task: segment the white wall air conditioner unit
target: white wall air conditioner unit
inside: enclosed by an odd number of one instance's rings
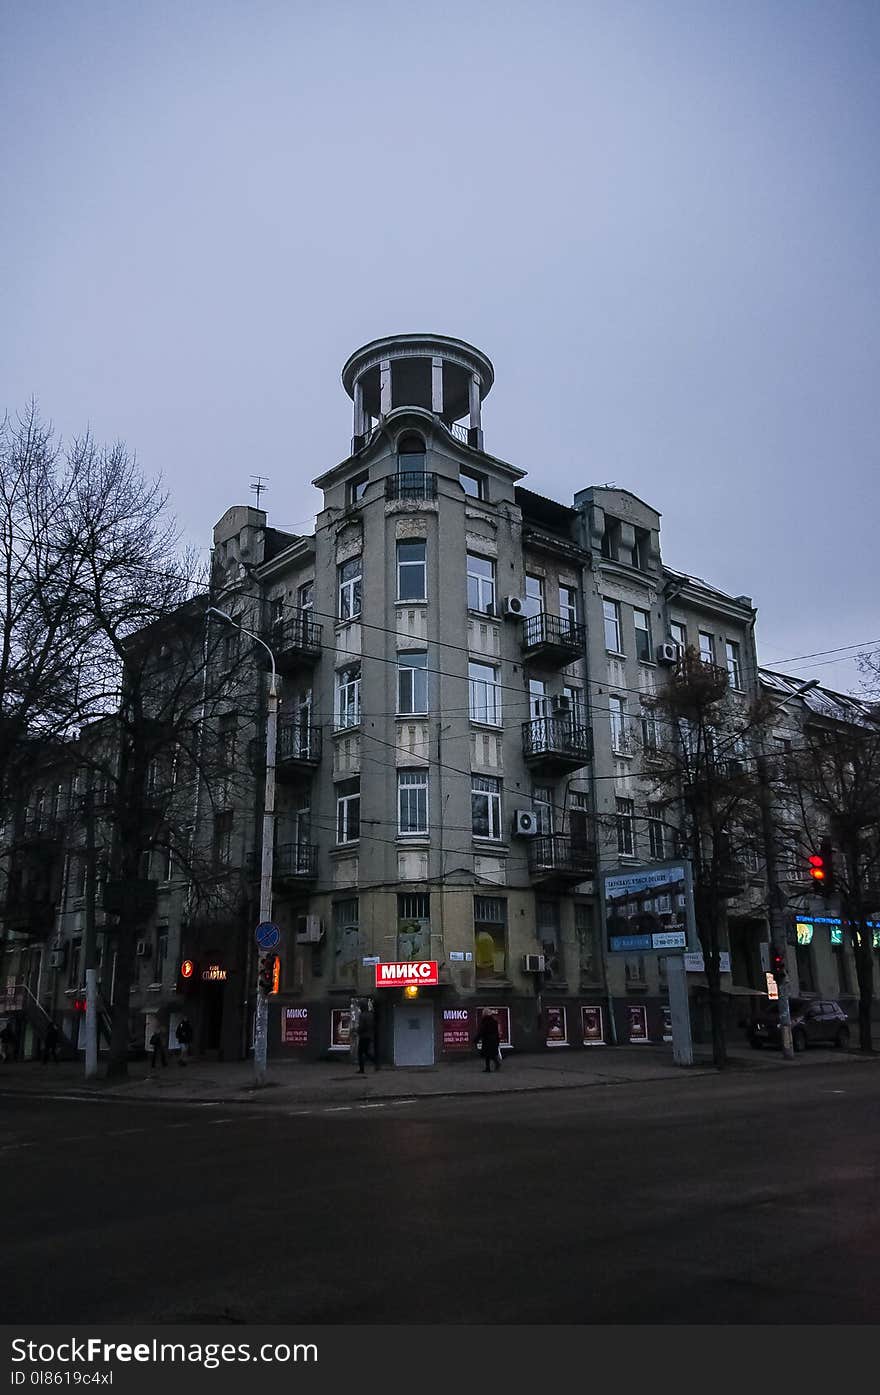
[[[571,699],[568,695],[564,694],[551,695],[550,703],[552,711],[556,714],[570,714],[572,705]]]
[[[505,615],[517,618],[522,618],[525,613],[525,603],[521,597],[514,595],[507,595],[502,602],[502,610]]]
[[[59,969],[63,967],[66,959],[66,951],[63,949],[52,951],[49,956],[49,969]]]
[[[657,645],[655,651],[655,659],[658,664],[669,665],[674,665],[678,663],[679,657],[679,648],[677,644],[668,640]]]
[[[151,957],[152,951],[152,945],[150,941],[146,940],[139,940],[136,944],[136,956],[140,958],[147,958]]]
[[[529,954],[527,953],[522,955],[522,968],[524,973],[541,973],[545,972],[545,956],[542,954]]]
[[[297,918],[296,942],[302,944],[316,944],[320,942],[323,932],[322,922],[320,917],[313,915],[302,915]]]
[[[538,820],[537,815],[532,809],[518,809],[514,815],[514,835],[527,837],[536,836],[538,832]]]

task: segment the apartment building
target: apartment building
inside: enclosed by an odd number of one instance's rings
[[[663,564],[659,512],[624,489],[594,486],[578,491],[569,506],[525,488],[526,471],[489,453],[481,416],[495,376],[487,356],[464,341],[436,335],[398,335],[368,343],[347,359],[341,380],[354,408],[350,452],[313,482],[323,497],[312,536],[272,528],[264,510],[234,505],[214,527],[212,602],[245,629],[224,632],[230,655],[255,634],[252,697],[212,716],[212,738],[237,776],[225,792],[196,790],[192,829],[225,892],[208,911],[193,907],[178,867],[146,868],[158,892],[145,928],[132,1002],[132,1034],[191,1018],[198,1050],[236,1056],[249,1050],[256,978],[265,741],[259,709],[266,697],[271,653],[279,684],[272,919],[281,931],[278,990],[270,999],[270,1050],[314,1057],[347,1052],[351,999],[371,996],[376,1004],[381,1055],[400,1065],[423,1065],[469,1049],[483,1007],[498,1011],[505,1048],[568,1049],[669,1035],[663,958],[609,954],[597,898],[600,872],[678,856],[675,819],[655,806],[647,754],[665,738],[656,698],[685,646],[727,673],[732,702],[750,703],[758,691],[754,606]],[[730,993],[751,992],[768,920],[759,858],[729,900]],[[377,965],[436,964],[436,982],[377,984]],[[31,976],[37,996],[57,1010],[60,988],[43,971]],[[65,905],[57,934],[76,941],[73,903]],[[704,980],[697,964],[690,978],[698,1002]]]

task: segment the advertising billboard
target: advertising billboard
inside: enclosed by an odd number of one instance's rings
[[[684,858],[665,863],[658,863],[603,874],[600,879],[607,951],[611,953],[651,953],[666,954],[697,948],[690,863]]]

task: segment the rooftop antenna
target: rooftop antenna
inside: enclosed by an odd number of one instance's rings
[[[262,493],[268,490],[268,477],[252,474],[250,488],[255,495],[256,504],[256,508],[260,508],[260,498]]]

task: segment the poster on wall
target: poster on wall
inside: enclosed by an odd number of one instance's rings
[[[447,1051],[469,1050],[471,1046],[473,1034],[470,1011],[465,1008],[445,1008],[442,1013],[442,1050]]]
[[[603,1014],[601,1006],[581,1006],[581,1024],[583,1044],[587,1046],[604,1044],[604,1033]]]
[[[567,1037],[567,1016],[565,1006],[555,1005],[545,1008],[544,1013],[546,1032],[545,1044],[549,1047],[567,1047],[569,1043]]]
[[[308,1044],[309,1028],[309,1009],[305,1007],[286,1007],[282,1010],[281,1033],[281,1040],[283,1044],[290,1045],[303,1046]]]
[[[499,1043],[502,1050],[512,1049],[510,1019],[510,1008],[493,1006],[491,1007],[476,1007],[476,1021],[478,1025],[484,1012],[488,1011],[497,1018],[499,1027]]]
[[[662,1040],[665,1042],[672,1042],[673,1038],[672,1023],[672,1014],[671,1007],[667,1006],[663,1006],[662,1011]]]
[[[349,1009],[331,1009],[330,1051],[338,1052],[349,1052],[351,1048],[351,1013]]]
[[[648,1042],[647,1009],[642,1005],[628,1005],[627,1010],[627,1021],[630,1043]]]

